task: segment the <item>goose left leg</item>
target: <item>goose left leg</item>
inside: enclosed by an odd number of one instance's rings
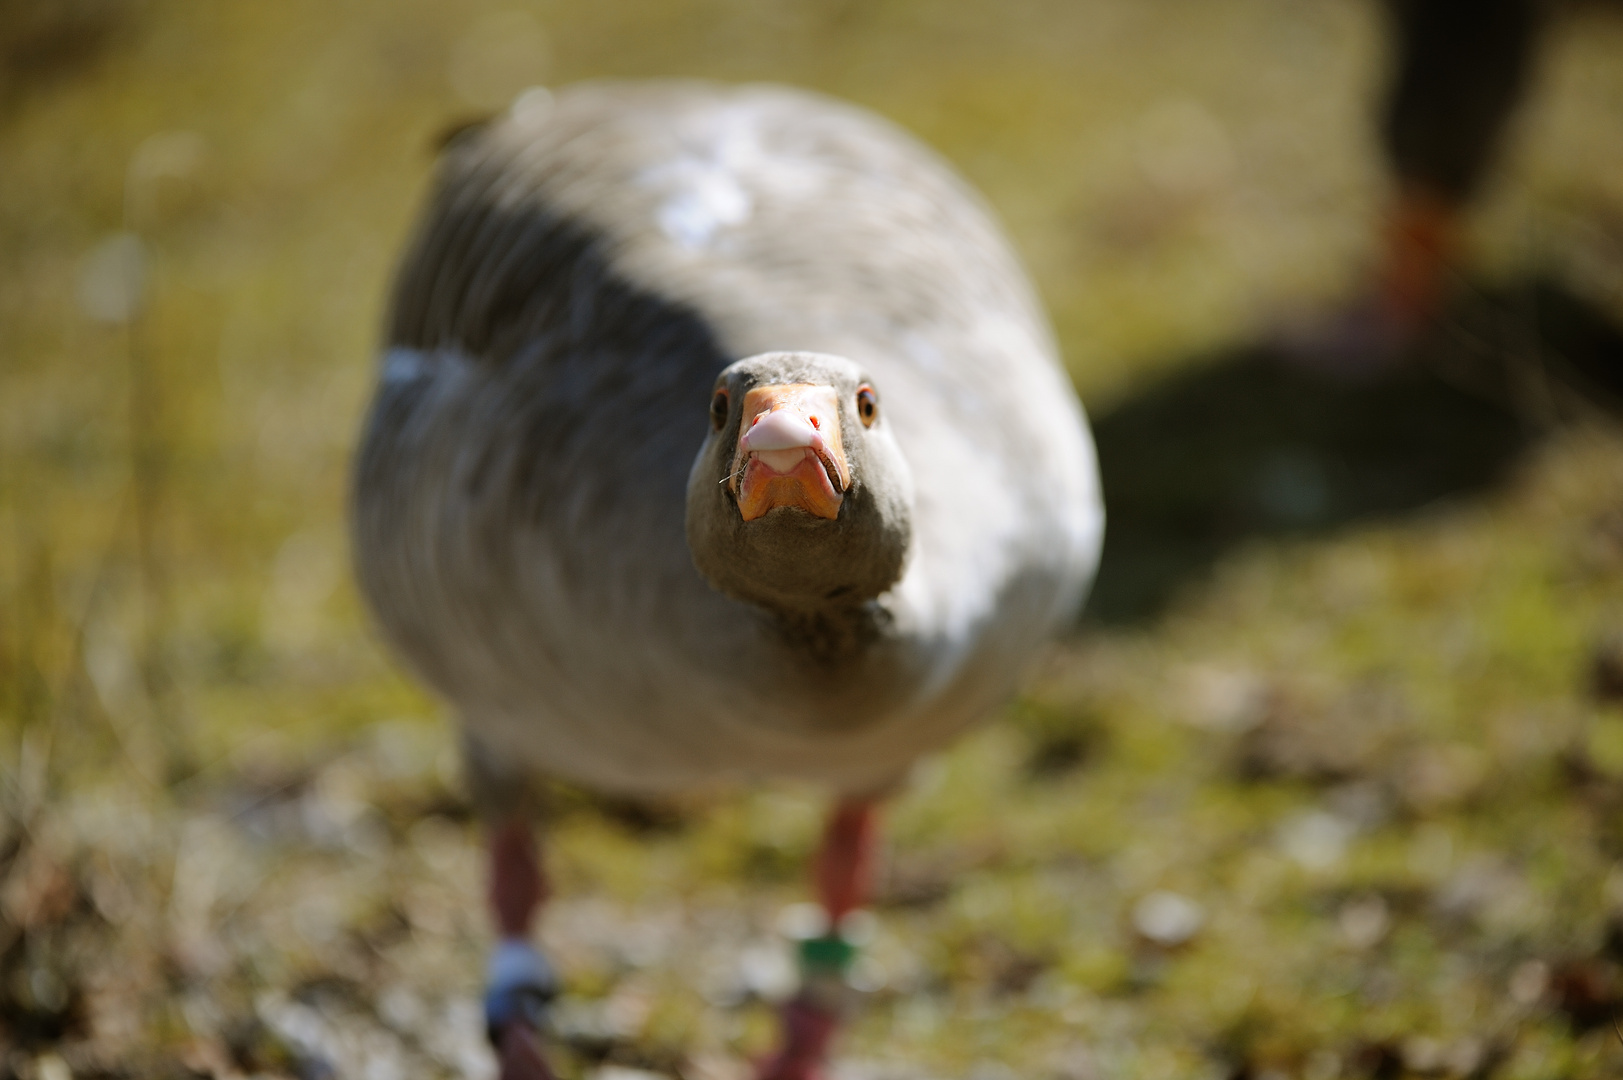
[[[800,942],[802,990],[783,1007],[781,1049],[764,1063],[757,1080],[822,1080],[829,1049],[842,1019],[848,994],[845,975],[857,949],[841,931],[847,917],[862,908],[871,896],[877,854],[879,802],[876,798],[848,798],[837,804],[828,821],[815,866],[815,884],[826,918],[825,934]]]

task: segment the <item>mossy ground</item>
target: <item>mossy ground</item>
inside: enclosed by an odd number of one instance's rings
[[[481,858],[443,717],[379,652],[347,578],[342,499],[387,279],[425,181],[435,134],[524,81],[655,75],[781,80],[818,87],[879,109],[939,148],[987,193],[1037,277],[1098,430],[1115,530],[1094,609],[1002,720],[926,765],[892,809],[879,930],[857,975],[868,997],[842,1048],[845,1072],[868,1077],[1591,1077],[1623,1073],[1613,1021],[1623,994],[1623,432],[1544,375],[1573,350],[1615,360],[1623,285],[1623,23],[1601,11],[1571,15],[1546,42],[1538,85],[1473,222],[1474,266],[1442,336],[1418,369],[1363,383],[1330,383],[1266,360],[1277,327],[1353,295],[1373,246],[1383,183],[1369,126],[1382,49],[1375,5],[1344,0],[1092,0],[1086,3],[543,2],[503,15],[489,5],[111,0],[67,5],[0,3],[0,762],[0,1076],[490,1076],[476,1001],[485,944]],[[631,807],[560,791],[548,849],[558,891],[543,932],[570,990],[559,1012],[565,1070],[729,1078],[767,1046],[787,955],[775,921],[798,898],[824,804],[816,791],[776,788]],[[141,295],[127,289],[130,257],[145,259]]]

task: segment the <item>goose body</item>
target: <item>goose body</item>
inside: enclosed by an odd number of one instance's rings
[[[851,794],[877,790],[1002,703],[1045,638],[1072,616],[1096,564],[1103,524],[1091,440],[1030,285],[978,197],[931,152],[872,114],[808,93],[764,86],[606,82],[524,97],[507,116],[456,138],[445,152],[428,211],[399,271],[378,385],[356,467],[354,525],[359,579],[385,634],[414,670],[458,710],[474,754],[491,774],[541,772],[622,794],[662,793],[729,780],[795,776]],[[834,528],[866,506],[856,496],[879,489],[881,515],[900,516],[885,557],[785,540],[793,572],[855,575],[803,605],[755,592],[724,550],[702,550],[715,530],[742,536],[730,462],[740,417],[707,423],[707,406],[739,377],[800,385],[829,370],[852,454],[847,503],[826,524],[793,507],[772,510],[773,528]],[[849,398],[857,381],[878,391],[878,420],[868,429]],[[888,562],[863,587],[866,559]]]

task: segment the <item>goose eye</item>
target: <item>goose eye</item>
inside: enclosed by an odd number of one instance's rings
[[[730,404],[727,390],[723,389],[717,391],[710,402],[710,417],[713,430],[720,432],[725,426],[728,418]]]
[[[871,386],[865,384],[858,389],[856,397],[857,412],[862,423],[865,427],[871,427],[877,417],[878,406],[876,393]]]

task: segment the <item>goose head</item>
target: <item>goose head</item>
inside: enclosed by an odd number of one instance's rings
[[[911,540],[912,476],[887,424],[880,388],[851,360],[826,354],[774,351],[730,364],[717,378],[710,401],[709,434],[690,471],[686,507],[686,537],[696,567],[716,589],[735,598],[794,615],[847,607],[877,598],[900,579]]]

